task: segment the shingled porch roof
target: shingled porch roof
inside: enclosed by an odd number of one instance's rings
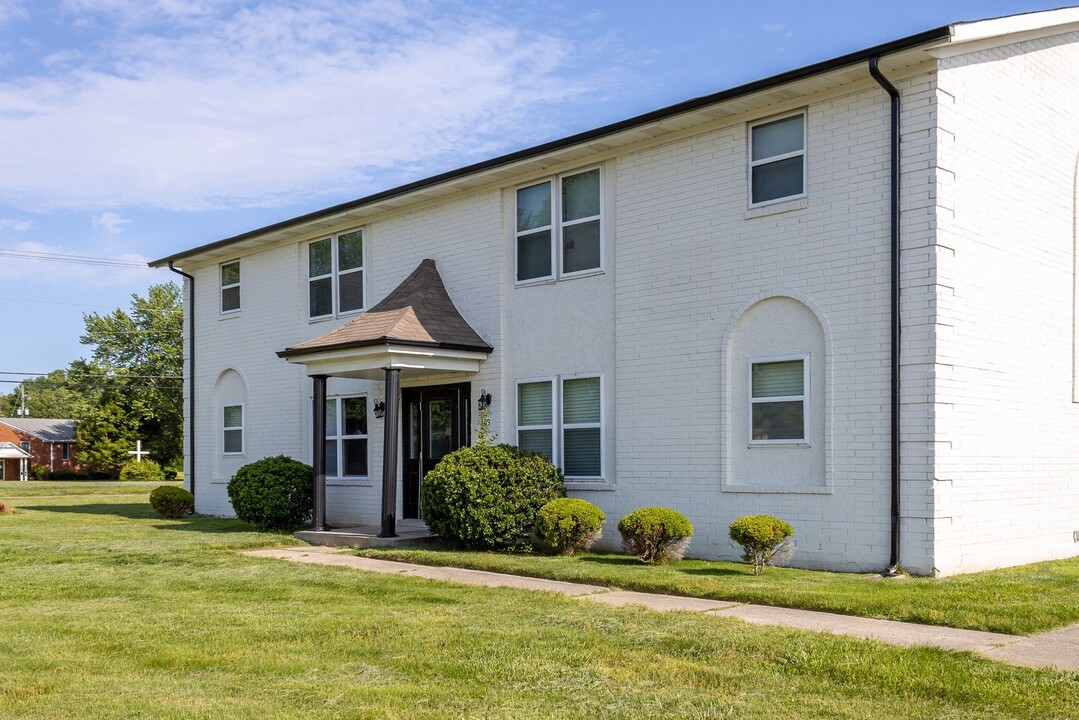
[[[348,323],[320,337],[291,346],[276,354],[290,362],[307,365],[308,373],[373,378],[380,369],[398,367],[406,371],[477,372],[478,363],[494,350],[462,316],[449,295],[433,259],[425,259],[403,282],[380,302]]]

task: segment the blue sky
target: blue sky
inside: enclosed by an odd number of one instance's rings
[[[1060,3],[1023,0],[879,3],[620,1],[456,2],[327,0],[247,2],[224,0],[0,0],[0,249],[146,261],[429,175],[944,24],[1057,7]],[[90,353],[78,341],[84,312],[109,312],[152,284],[176,277],[164,270],[59,263],[0,255],[0,372],[46,372]]]

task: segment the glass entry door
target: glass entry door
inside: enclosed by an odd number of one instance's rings
[[[402,429],[404,467],[403,480],[403,519],[416,519],[420,518],[420,485],[425,474],[435,467],[442,457],[468,443],[469,434],[470,384],[458,384],[402,389],[403,414]]]

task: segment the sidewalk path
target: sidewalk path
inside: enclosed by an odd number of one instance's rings
[[[656,611],[688,611],[717,616],[733,617],[754,624],[779,626],[870,639],[901,646],[929,646],[958,651],[971,651],[1001,662],[1024,667],[1051,667],[1059,670],[1079,672],[1079,625],[1034,636],[1019,636],[859,617],[823,612],[657,594],[614,590],[607,587],[448,567],[437,567],[359,557],[335,547],[307,547],[245,551],[248,556],[282,559],[303,563],[340,566],[371,572],[403,575],[473,585],[544,591],[615,606],[639,606]]]

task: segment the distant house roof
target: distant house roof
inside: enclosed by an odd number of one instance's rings
[[[493,349],[464,319],[449,296],[434,260],[425,259],[400,285],[376,305],[350,322],[321,337],[297,344],[277,353],[281,357],[289,357],[335,349],[342,349],[383,344],[415,345],[491,353]]]
[[[0,442],[0,459],[22,459],[31,457],[30,453],[24,450],[20,447],[10,442]]]
[[[54,442],[72,442],[76,440],[75,434],[77,421],[72,419],[13,418],[2,418],[0,423],[45,441]]]

